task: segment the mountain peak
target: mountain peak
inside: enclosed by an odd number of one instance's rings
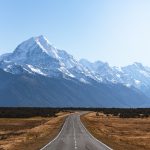
[[[49,44],[50,46],[50,44],[46,37],[42,35],[38,35],[40,36],[32,37],[35,41],[36,42],[40,42],[42,44]]]
[[[39,39],[46,39],[46,37],[42,35],[37,36],[32,38]]]
[[[31,54],[32,52],[35,53],[39,52],[44,53],[45,53],[53,58],[58,58],[57,52],[58,53],[56,48],[51,45],[45,36],[41,35],[40,36],[32,37],[29,39],[23,42],[15,49],[14,54],[18,56],[18,55],[21,56],[26,57],[29,52]]]
[[[142,65],[142,64],[138,62],[134,62],[133,64],[138,66]]]
[[[137,68],[144,69],[144,67],[141,63],[137,62],[134,62],[133,65],[134,66]]]

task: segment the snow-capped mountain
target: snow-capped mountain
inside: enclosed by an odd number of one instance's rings
[[[41,35],[37,37],[33,37],[23,42],[17,46],[15,50],[11,53],[4,54],[0,56],[0,68],[8,72],[15,74],[29,73],[32,74],[39,74],[50,77],[56,77],[73,78],[77,79],[82,82],[88,83],[92,80],[99,82],[103,82],[120,83],[125,85],[129,87],[133,86],[141,90],[145,93],[150,89],[150,68],[146,67],[139,63],[135,63],[131,65],[124,67],[110,67],[108,63],[100,62],[102,61],[97,61],[93,63],[85,59],[78,61],[71,55],[64,50],[60,50],[51,45],[45,37]]]
[[[138,90],[132,88],[128,88],[120,84],[105,84],[97,82],[91,82],[91,84],[87,84],[79,81],[80,80],[70,80],[63,78],[56,78],[44,76],[37,74],[20,74],[18,75],[10,73],[0,69],[0,107],[7,107],[122,107],[150,107],[150,99]]]
[[[129,87],[133,86],[141,90],[145,93],[150,89],[150,68],[146,67],[139,63],[135,63],[131,65],[124,67],[110,67],[108,63],[106,63],[99,61],[92,63],[85,59],[78,61],[71,55],[64,50],[60,50],[51,45],[45,37],[41,35],[37,37],[33,37],[23,42],[17,46],[15,50],[11,53],[4,54],[0,56],[0,68],[8,72],[15,74],[29,73],[32,74],[39,74],[50,77],[56,77],[73,78],[77,79],[82,82],[88,83],[92,80],[99,82],[103,82],[120,83]]]
[[[147,94],[150,88],[150,68],[146,67],[139,63],[135,63],[131,65],[124,67],[110,67],[108,63],[104,63],[99,61],[92,63],[84,59],[77,61],[74,57],[63,50],[58,49],[51,45],[48,41],[44,36],[40,36],[36,37],[33,37],[23,42],[17,46],[15,50],[11,53],[4,54],[0,56],[0,106],[35,106],[52,107],[50,106],[59,107],[64,107],[68,106],[75,107],[139,107],[150,106],[150,99]]]
[[[15,49],[13,53],[5,54],[7,55],[2,55],[0,58],[0,68],[1,68],[6,71],[15,74],[19,74],[22,72],[35,73],[51,77],[57,77],[59,76],[75,78],[81,81],[86,82],[90,79],[99,80],[94,76],[93,76],[91,72],[86,68],[81,65],[78,61],[74,59],[72,55],[68,54],[65,50],[60,50],[52,46],[45,37],[41,35],[37,37],[33,37],[27,40],[22,43]]]
[[[150,68],[144,66],[140,63],[135,62],[134,64],[123,67],[110,67],[108,63],[104,63],[99,61],[92,63],[85,59],[81,59],[80,62],[83,66],[89,69],[92,73],[97,75],[98,76],[102,77],[103,80],[106,80],[115,83],[119,83],[123,84],[128,87],[133,86],[139,89],[147,95],[149,95],[148,91],[150,88]]]

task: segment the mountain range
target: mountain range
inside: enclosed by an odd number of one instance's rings
[[[64,50],[58,49],[51,45],[45,37],[41,35],[37,37],[33,37],[23,42],[17,46],[15,50],[11,53],[4,54],[0,56],[0,106],[22,106],[51,107],[150,107],[150,68],[142,65],[141,63],[137,63],[123,67],[111,67],[108,63],[100,62],[102,61],[91,62],[85,59],[77,60],[71,55]]]

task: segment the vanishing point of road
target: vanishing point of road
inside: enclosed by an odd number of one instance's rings
[[[93,137],[86,129],[82,123],[81,124],[80,118],[80,114],[76,113],[72,114],[66,119],[66,120],[62,129],[56,138],[49,143],[44,147],[40,150],[113,150],[107,146]]]

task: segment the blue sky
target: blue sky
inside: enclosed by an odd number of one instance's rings
[[[91,61],[102,60],[100,61],[108,62],[112,65],[122,66],[130,64],[136,61],[141,62],[145,65],[150,66],[150,0],[0,0],[0,54],[7,52],[13,51],[19,43],[33,36],[42,35],[46,36],[49,41],[56,47],[67,51],[73,55],[78,59],[82,58],[86,58]]]

